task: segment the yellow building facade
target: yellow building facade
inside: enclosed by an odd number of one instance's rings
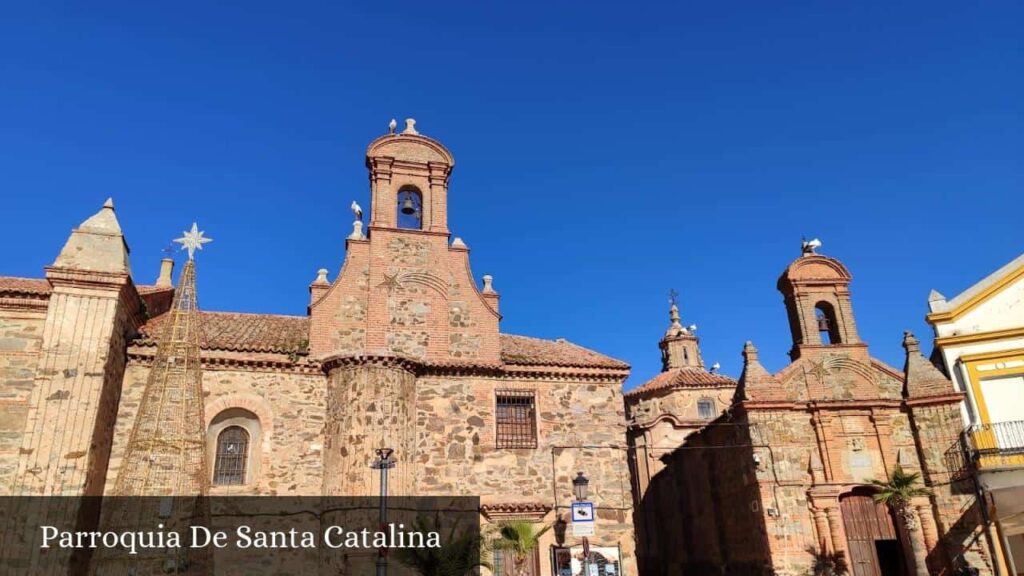
[[[1012,261],[950,300],[934,290],[930,296],[928,320],[935,332],[935,354],[940,357],[950,378],[958,389],[966,394],[963,412],[966,426],[963,441],[968,462],[984,495],[993,528],[992,536],[1003,549],[1003,567],[1007,574],[1024,574],[1024,253]]]

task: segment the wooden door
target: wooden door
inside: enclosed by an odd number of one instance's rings
[[[856,492],[842,497],[840,501],[849,552],[848,564],[851,576],[903,576],[905,561],[893,562],[889,556],[894,549],[902,550],[899,537],[890,512],[886,506],[874,502],[870,494]],[[879,559],[880,549],[887,558]]]

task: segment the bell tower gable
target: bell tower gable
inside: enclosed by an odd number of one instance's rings
[[[804,242],[804,251],[800,258],[790,264],[779,279],[777,287],[783,295],[793,339],[793,347],[790,354],[794,359],[799,357],[804,348],[811,347],[861,345],[852,310],[849,287],[852,277],[846,267],[836,259],[818,254],[814,251],[821,242]]]
[[[453,155],[439,142],[416,132],[414,119],[408,119],[406,129],[400,134],[390,133],[375,140],[369,145],[366,155],[366,165],[369,170],[371,189],[371,228],[392,228],[413,229],[448,234],[447,215],[447,197],[449,176],[454,165]]]

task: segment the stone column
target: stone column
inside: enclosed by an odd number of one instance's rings
[[[837,505],[829,507],[825,510],[831,536],[832,548],[833,552],[842,552],[845,558],[849,561],[849,554],[847,550],[845,535],[841,513],[837,502]]]
[[[816,507],[812,509],[813,519],[818,538],[819,548],[825,552],[834,552],[834,548],[831,531],[829,527],[825,510],[821,508]]]
[[[429,204],[424,206],[424,222],[429,224],[429,231],[448,232],[447,221],[447,191],[448,177],[451,167],[444,163],[436,162],[428,162],[429,175],[430,197]]]
[[[393,226],[397,225],[396,202],[397,195],[391,189],[392,166],[394,162],[394,158],[380,157],[369,160],[371,171],[371,207],[370,226]]]
[[[939,542],[938,531],[930,503],[926,498],[919,500],[915,500],[912,504],[917,514],[922,535],[926,546],[926,550],[930,552],[935,549]]]
[[[393,357],[346,356],[329,358],[323,362],[328,375],[327,420],[325,429],[324,480],[323,491],[325,495],[374,496],[378,494],[379,471],[370,468],[370,463],[376,458],[375,449],[388,447],[394,450],[393,458],[398,464],[389,471],[389,495],[415,495],[414,483],[416,467],[415,420],[415,400],[416,378],[413,363]]]

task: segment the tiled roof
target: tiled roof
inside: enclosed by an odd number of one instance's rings
[[[570,367],[588,367],[629,369],[628,364],[561,339],[557,340],[548,340],[530,337],[506,334],[500,334],[501,356],[504,363],[514,365],[550,365]]]
[[[7,293],[30,294],[48,294],[52,291],[48,280],[41,278],[31,278],[9,277],[0,276],[0,292]]]
[[[301,353],[306,351],[308,344],[309,321],[307,317],[277,315],[216,312],[201,312],[204,336],[203,347],[208,349],[257,352]],[[516,335],[500,334],[502,362],[512,365],[576,367],[628,369],[630,365],[563,340],[548,340]],[[140,330],[141,338],[135,342],[142,345],[153,345],[166,315],[162,315],[149,320]]]
[[[304,317],[279,315],[215,312],[202,312],[203,347],[209,349],[251,352],[268,352],[291,353],[305,352],[308,342],[308,318]],[[155,344],[154,337],[158,336],[160,327],[167,317],[166,313],[149,320],[140,330],[142,337],[138,343],[145,345]]]
[[[733,387],[737,385],[736,380],[724,375],[710,372],[701,368],[681,368],[663,372],[645,383],[625,393],[626,396],[632,396],[669,389],[682,388]]]

